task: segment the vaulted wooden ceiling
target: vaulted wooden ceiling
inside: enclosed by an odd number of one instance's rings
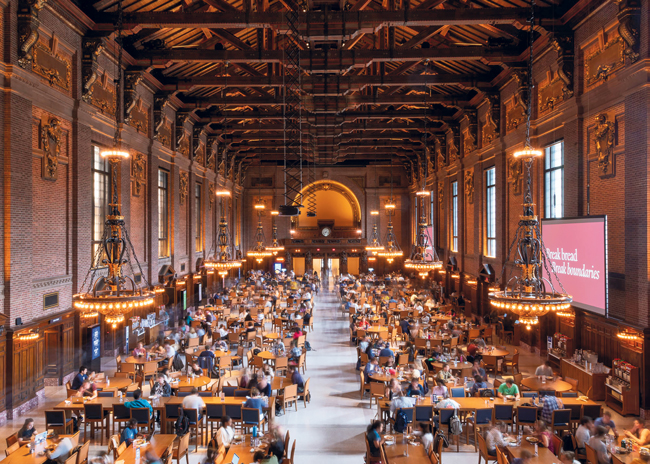
[[[427,143],[483,100],[486,92],[494,94],[509,77],[512,69],[524,67],[528,57],[527,40],[530,3],[520,0],[123,0],[126,51],[130,56],[130,70],[146,71],[160,83],[161,94],[178,98],[182,111],[193,112],[197,123],[206,126],[207,132],[224,137],[229,151],[243,158],[277,161],[283,159],[284,96],[288,10],[299,12],[299,36],[296,41],[301,50],[302,137],[305,156],[321,164],[385,160],[396,155],[412,159],[422,155],[426,127]],[[536,0],[535,35],[538,43],[551,32],[568,31],[597,0]],[[94,21],[93,36],[113,35],[117,24],[117,0],[77,1],[77,5]]]

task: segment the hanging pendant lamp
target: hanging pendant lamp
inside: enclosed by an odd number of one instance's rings
[[[263,259],[268,257],[273,256],[273,251],[269,250],[265,245],[265,237],[262,222],[262,211],[265,205],[262,203],[261,188],[261,182],[258,183],[258,198],[254,208],[258,211],[258,224],[255,236],[256,245],[246,253],[248,257],[255,258],[258,263],[262,263]],[[259,164],[259,178],[261,179],[262,174],[261,165],[262,159],[260,155]],[[258,204],[263,207],[258,208]]]
[[[370,214],[377,217],[373,227],[370,239],[370,243],[366,247],[365,249],[375,255],[380,251],[385,250],[381,243],[379,231],[379,217],[379,211],[374,210],[370,212]],[[375,159],[375,193],[376,201],[379,202],[378,193],[378,183],[377,166],[378,162]]]
[[[428,174],[427,151],[427,127],[426,98],[425,96],[424,109],[424,137],[423,164],[425,168],[421,188],[416,194],[420,201],[420,215],[417,228],[417,240],[413,245],[410,257],[404,263],[404,268],[418,272],[420,277],[426,278],[431,271],[442,268],[443,264],[432,245],[432,239],[429,235],[425,209],[426,199],[431,194],[426,189],[426,181]]]
[[[395,258],[403,257],[403,252],[400,247],[394,232],[392,219],[396,206],[393,196],[393,180],[392,157],[391,158],[391,175],[390,180],[391,184],[390,191],[390,200],[384,205],[388,215],[388,222],[386,236],[386,245],[384,249],[377,252],[377,256],[385,258],[388,263],[392,263]]]
[[[105,316],[105,322],[115,327],[125,320],[125,315],[135,309],[151,307],[154,303],[154,293],[148,289],[149,284],[137,258],[126,227],[124,218],[120,212],[120,195],[117,181],[119,164],[121,160],[129,157],[129,152],[121,148],[120,118],[121,110],[120,87],[122,79],[122,29],[123,19],[122,0],[118,4],[117,43],[118,49],[115,124],[115,131],[113,148],[100,152],[101,156],[108,160],[111,173],[111,179],[109,212],[104,225],[104,231],[101,245],[97,249],[92,264],[80,289],[80,293],[73,296],[73,307],[81,311],[87,317],[100,313]],[[136,283],[133,277],[135,273],[132,265],[131,258],[135,260],[139,273],[146,285],[142,286]],[[100,264],[106,265],[107,271],[100,269]]]
[[[492,306],[517,314],[519,323],[524,324],[528,330],[539,322],[538,318],[550,312],[561,311],[563,316],[570,317],[572,297],[567,294],[553,267],[549,270],[549,261],[539,225],[538,217],[535,215],[532,197],[532,166],[535,158],[543,155],[542,151],[533,148],[530,142],[530,123],[532,111],[532,74],[533,70],[534,14],[535,1],[531,0],[530,33],[530,59],[528,65],[528,93],[526,131],[526,141],[523,149],[514,153],[514,157],[522,159],[525,168],[526,182],[522,216],[506,258],[506,264],[510,259],[510,254],[516,244],[517,255],[513,263],[520,268],[520,274],[511,277],[505,282],[503,289],[488,293]],[[563,291],[556,291],[553,282],[553,277]],[[501,279],[502,283],[506,265],[502,267]]]

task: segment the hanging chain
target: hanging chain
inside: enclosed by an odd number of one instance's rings
[[[117,29],[117,36],[116,40],[118,47],[118,67],[116,81],[115,98],[116,102],[115,109],[115,120],[116,124],[114,138],[114,148],[120,147],[120,131],[121,109],[121,98],[120,98],[122,90],[122,57],[123,51],[122,42],[123,20],[123,9],[122,0],[119,0],[117,6],[118,10]]]
[[[530,57],[528,65],[528,100],[526,120],[526,144],[525,148],[531,147],[530,133],[532,110],[533,86],[533,55],[534,33],[535,5],[535,0],[531,0],[531,4],[529,40],[529,49]]]

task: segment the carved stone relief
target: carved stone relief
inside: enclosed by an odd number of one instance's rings
[[[448,152],[448,165],[451,165],[456,162],[459,158],[459,127],[456,125],[449,125],[449,128],[447,132],[448,136],[447,142]]]
[[[585,87],[589,87],[601,81],[605,81],[618,70],[623,68],[625,63],[625,43],[621,37],[615,32],[610,33],[607,42],[605,37],[605,33],[601,32],[598,37],[598,45],[595,51],[585,57],[584,64]]]
[[[82,57],[81,61],[82,69],[82,99],[87,103],[92,104],[94,85],[98,78],[97,69],[98,66],[97,61],[104,48],[104,43],[103,38],[95,37],[84,37],[82,40]]]
[[[474,173],[473,169],[465,171],[464,179],[464,193],[468,203],[471,204],[474,202]]]
[[[58,48],[58,40],[54,35],[48,45],[38,41],[32,50],[32,71],[39,75],[47,80],[50,86],[57,86],[66,91],[70,90],[71,84],[71,61],[57,52]]]
[[[188,196],[189,186],[189,176],[187,172],[183,172],[181,171],[179,175],[179,201],[180,205],[184,205]]]
[[[444,182],[438,182],[437,189],[438,187],[438,202],[441,209],[444,208]]]
[[[473,109],[466,109],[464,118],[467,122],[467,126],[463,129],[463,156],[467,156],[474,151],[477,147],[477,131],[478,127],[477,120],[477,111]]]
[[[33,57],[32,50],[38,41],[39,35],[38,29],[40,25],[39,14],[47,2],[47,0],[20,0],[18,3],[17,15],[18,31],[18,63],[22,68],[27,69],[30,67]]]
[[[615,133],[615,126],[614,122],[608,121],[608,117],[606,113],[601,113],[595,117],[596,125],[594,135],[595,146],[598,163],[599,172],[602,176],[611,175],[613,172]]]
[[[436,137],[435,142],[435,157],[437,161],[437,168],[442,169],[447,166],[446,159],[446,136]]]
[[[511,156],[508,161],[508,180],[512,187],[513,193],[517,195],[521,194],[522,190],[523,170],[523,164],[522,160]]]
[[[488,106],[482,126],[482,147],[485,147],[491,144],[495,139],[499,137],[500,106],[499,94],[488,94],[486,98]]]
[[[615,0],[619,6],[619,10],[617,17],[619,21],[618,32],[625,44],[624,54],[628,59],[630,63],[636,62],[639,58],[639,39],[641,12],[641,4],[640,0]]]
[[[164,95],[156,95],[154,98],[154,124],[153,128],[154,132],[153,137],[164,146],[171,149],[171,123],[165,113],[165,109],[169,102],[168,96]]]
[[[188,119],[188,114],[179,112],[176,116],[176,151],[186,158],[189,158],[189,138],[185,125]]]
[[[143,73],[139,71],[127,71],[124,75],[124,122],[131,125],[131,120],[133,117],[133,111],[138,103],[139,99],[137,93],[137,85],[143,80]]]
[[[140,153],[136,153],[132,158],[132,170],[133,184],[132,194],[137,197],[141,195],[143,189],[146,185],[146,158],[144,154]]]
[[[43,151],[42,166],[42,178],[48,180],[56,180],[58,177],[58,161],[60,156],[62,132],[61,122],[56,118],[51,118],[48,124],[42,125],[40,137],[41,147]]]
[[[216,191],[215,190],[215,185],[213,182],[209,182],[208,190],[209,194],[209,210],[212,210],[215,200]]]

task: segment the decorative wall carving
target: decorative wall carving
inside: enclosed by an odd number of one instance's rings
[[[208,136],[207,141],[206,151],[207,157],[206,162],[206,166],[209,170],[214,171],[216,166],[216,160],[217,156],[218,144],[216,137],[212,136]]]
[[[441,209],[444,208],[444,182],[438,182],[437,189],[438,187],[438,202]]]
[[[431,148],[433,147],[428,146],[426,150],[426,154],[427,172],[429,176],[433,174],[435,170],[435,154],[434,149]]]
[[[485,96],[488,106],[487,110],[485,114],[485,119],[482,125],[482,129],[481,133],[482,137],[482,147],[485,147],[490,144],[499,136],[500,106],[500,99],[498,94],[489,94]]]
[[[53,36],[49,46],[39,41],[32,49],[32,70],[37,74],[45,78],[51,87],[57,86],[66,91],[70,90],[71,84],[71,61],[57,53],[58,45],[58,39]]]
[[[562,96],[562,102],[573,96],[574,84],[574,42],[573,31],[569,30],[565,31],[557,30],[553,34],[550,43],[557,53],[557,69],[556,74],[562,85],[560,85]]]
[[[511,101],[506,110],[506,131],[509,132],[515,129],[526,120],[527,111],[528,89],[528,70],[520,68],[515,68],[513,71],[513,78],[517,85],[517,89]]]
[[[58,161],[60,156],[62,131],[61,122],[56,118],[50,118],[49,123],[42,126],[40,137],[41,147],[43,151],[42,166],[42,178],[48,180],[56,180],[58,177]]]
[[[188,196],[189,186],[189,173],[180,171],[179,176],[179,201],[180,205],[184,205]]]
[[[32,50],[38,41],[39,35],[39,28],[40,24],[39,15],[40,11],[46,4],[48,0],[20,0],[18,3],[17,15],[18,29],[18,64],[23,68],[28,69],[32,62],[33,57]]]
[[[604,34],[599,35],[599,45],[598,49],[585,58],[585,82],[586,86],[590,86],[600,81],[605,81],[618,70],[624,67],[625,59],[625,44],[622,38],[619,36],[612,38],[606,43],[604,43]]]
[[[595,117],[596,124],[594,137],[595,139],[595,145],[598,162],[599,173],[604,176],[612,174],[614,157],[615,129],[615,125],[613,122],[609,121],[606,113],[601,113]]]
[[[573,92],[568,89],[565,81],[559,76],[560,75],[549,70],[547,73],[547,78],[544,84],[539,86],[538,97],[538,107],[540,112],[544,112],[549,110],[553,110],[555,106],[565,101],[573,96]]]
[[[136,153],[132,158],[132,171],[133,183],[132,194],[137,197],[141,195],[143,189],[146,185],[146,158],[144,154],[140,153]]]
[[[632,64],[639,59],[639,38],[641,11],[641,4],[640,0],[615,0],[619,6],[619,10],[617,17],[619,21],[618,30],[620,36],[625,44],[624,54]]]
[[[189,137],[187,132],[184,126],[188,119],[189,114],[185,113],[176,113],[176,151],[185,157],[189,159]]]
[[[463,132],[463,156],[467,156],[477,148],[476,142],[478,138],[477,133],[478,129],[477,118],[477,111],[474,109],[465,109],[465,114],[464,118],[467,120],[467,124]]]
[[[459,141],[460,137],[459,130],[459,126],[455,124],[450,124],[447,132],[448,138],[447,142],[448,150],[448,165],[455,163],[455,161],[459,159]]]
[[[228,163],[226,176],[229,180],[234,182],[236,173],[236,164],[235,166],[236,160],[236,154],[233,154],[230,158]]]
[[[205,162],[205,144],[203,139],[206,134],[203,128],[195,126],[193,129],[193,161],[203,166]]]
[[[97,61],[104,48],[104,43],[103,38],[97,37],[82,37],[82,56],[81,60],[82,72],[82,99],[87,103],[92,104],[92,98],[94,89],[94,85],[98,78],[97,71],[98,64]]]
[[[135,128],[138,132],[142,132],[143,134],[148,135],[149,127],[149,108],[145,107],[142,101],[139,97],[136,104],[132,109],[130,113],[128,120],[124,120],[128,123],[127,124]]]
[[[215,200],[216,193],[215,189],[215,185],[213,182],[209,182],[208,190],[209,192],[209,210],[212,210]]]
[[[435,137],[435,157],[437,161],[437,168],[440,169],[444,168],[447,165],[446,160],[446,136],[440,137]]]
[[[104,114],[114,117],[116,109],[115,89],[108,82],[108,75],[104,73],[101,79],[95,80],[92,85],[88,102],[100,110]]]
[[[466,170],[464,176],[464,193],[468,203],[471,204],[474,202],[474,170],[473,169],[469,170]]]
[[[218,170],[218,174],[223,177],[225,177],[226,171],[226,155],[225,146],[216,142],[217,144],[217,150],[216,148],[218,159],[219,159]]]
[[[513,193],[517,195],[521,194],[522,190],[523,170],[523,164],[522,160],[511,156],[508,161],[508,180],[512,187]]]
[[[172,133],[171,123],[165,113],[165,109],[169,102],[169,99],[167,95],[156,95],[154,98],[154,124],[153,128],[154,132],[153,136],[155,140],[157,140],[164,146],[171,149],[171,139]]]

